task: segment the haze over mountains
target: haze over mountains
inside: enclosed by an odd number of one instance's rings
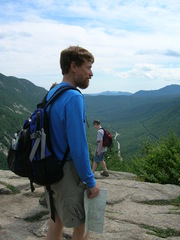
[[[107,91],[98,93],[90,94],[85,94],[88,95],[95,96],[100,95],[111,96],[126,95],[132,95],[132,93],[119,91]]]
[[[174,84],[172,84],[164,87],[158,90],[140,90],[134,93],[118,91],[107,91],[94,94],[85,94],[87,95],[96,96],[100,95],[111,96],[116,96],[123,95],[128,96],[132,95],[145,96],[155,96],[170,95],[174,95],[172,96],[179,95],[180,93],[180,85]]]
[[[159,137],[168,135],[172,130],[180,137],[180,85],[170,85],[158,90],[146,91],[141,90],[133,94],[126,92],[108,92],[110,91],[92,95],[88,94],[85,95],[86,109],[86,113],[89,124],[89,128],[87,128],[87,136],[90,148],[94,149],[96,138],[96,132],[92,125],[93,119],[99,119],[104,127],[108,128],[114,136],[116,132],[119,134],[117,139],[121,145],[121,153],[123,158],[131,158],[131,156],[139,151],[143,143],[149,139],[156,141]],[[36,86],[28,80],[14,77],[8,77],[0,73],[0,168],[5,167],[7,151],[13,135],[16,130],[21,127],[26,117],[29,117],[31,112],[35,109],[37,104],[42,100],[47,91],[46,89]],[[113,146],[116,148],[116,141]]]

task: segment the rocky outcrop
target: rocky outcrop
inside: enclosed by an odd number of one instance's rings
[[[158,240],[166,237],[167,240],[173,240],[180,239],[180,207],[173,200],[180,196],[180,187],[169,184],[165,185],[148,183],[137,181],[135,175],[127,173],[117,172],[110,172],[109,178],[102,178],[97,171],[96,178],[100,186],[107,189],[107,201],[103,234],[99,234],[90,232],[89,239],[100,240],[120,239],[123,240]],[[35,192],[31,193],[28,179],[18,177],[9,171],[4,171],[0,170],[0,240],[30,240],[45,239],[48,223],[48,213],[46,207],[39,203],[44,190],[43,187],[36,186]],[[64,239],[71,239],[72,229],[64,229]]]

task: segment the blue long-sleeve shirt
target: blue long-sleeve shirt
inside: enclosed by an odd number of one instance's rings
[[[50,109],[50,124],[49,128],[51,141],[54,152],[58,158],[58,159],[62,160],[68,145],[70,149],[67,159],[72,159],[74,163],[77,170],[78,174],[82,181],[86,183],[90,189],[91,188],[94,187],[96,183],[91,168],[89,158],[89,153],[86,135],[85,125],[86,121],[85,110],[85,106],[84,99],[82,95],[79,91],[74,90],[70,90],[65,91],[60,97],[58,97],[52,105]],[[54,92],[61,86],[69,86],[69,83],[62,82],[55,87],[48,93],[47,100],[51,97]]]

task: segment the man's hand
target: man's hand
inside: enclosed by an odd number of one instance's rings
[[[89,188],[89,191],[88,198],[92,198],[96,197],[99,193],[99,187],[97,183],[96,184],[93,188]]]

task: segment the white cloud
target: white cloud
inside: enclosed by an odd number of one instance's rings
[[[178,67],[165,67],[160,65],[148,64],[136,64],[131,70],[124,72],[120,72],[113,74],[121,79],[135,79],[135,80],[140,79],[149,80],[147,79],[155,80],[159,80],[163,79],[163,81],[172,82],[170,81],[180,82],[180,63]]]
[[[79,45],[86,48],[94,54],[95,58],[95,62],[93,66],[94,76],[94,80],[89,88],[91,92],[97,92],[98,90],[117,90],[125,87],[131,91],[145,88],[150,78],[157,87],[168,83],[178,82],[180,79],[179,59],[180,55],[180,37],[179,33],[180,27],[180,2],[177,0],[152,1],[144,0],[111,1],[91,0],[82,1],[74,0],[68,1],[40,0],[22,1],[0,1],[0,70],[3,74],[26,78],[38,85],[48,88],[55,81],[60,81],[59,56],[61,50],[71,45]],[[136,86],[134,81],[132,85],[133,79],[136,79]],[[104,79],[103,84],[100,79]]]

